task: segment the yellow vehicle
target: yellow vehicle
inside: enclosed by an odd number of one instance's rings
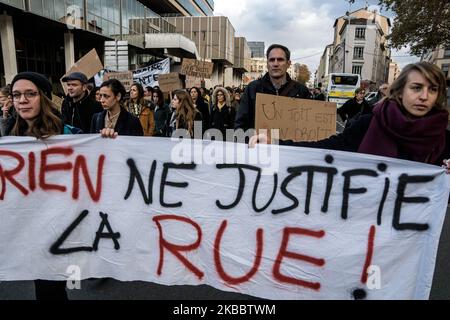
[[[360,87],[361,83],[361,78],[359,74],[341,73],[332,73],[328,75],[327,83],[325,89],[326,100],[330,102],[336,102],[338,108],[342,106],[346,101],[354,97],[355,90]]]

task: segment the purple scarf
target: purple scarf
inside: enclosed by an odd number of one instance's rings
[[[400,154],[407,154],[410,160],[426,163],[434,164],[445,149],[445,143],[446,129],[448,122],[448,113],[443,110],[438,110],[434,108],[424,117],[415,119],[409,119],[403,114],[398,103],[392,100],[387,100],[376,105],[373,109],[373,116],[368,129],[359,147],[358,152],[390,157],[398,158]]]

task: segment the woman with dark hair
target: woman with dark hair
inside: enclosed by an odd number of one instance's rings
[[[151,107],[151,103],[144,99],[144,89],[140,83],[134,83],[130,89],[130,98],[125,105],[128,111],[132,114],[139,119],[144,132],[144,136],[153,136],[155,129],[155,124],[154,115]]]
[[[116,79],[110,79],[110,80],[103,82],[100,88],[100,95],[102,106],[105,110],[103,112],[94,114],[92,121],[90,133],[101,133],[103,137],[115,137],[118,135],[143,136],[143,130],[139,119],[134,116],[126,110],[122,103],[122,99],[126,96],[126,91],[122,83]]]
[[[202,96],[200,89],[197,87],[192,87],[189,91],[191,97],[194,104],[194,105],[197,109],[202,115],[203,123],[202,121],[203,129],[202,127],[204,133],[208,128],[209,130],[210,120],[210,112],[208,104],[207,104]]]
[[[202,121],[202,116],[200,112],[196,109],[194,105],[190,95],[186,92],[182,90],[178,90],[174,92],[172,102],[172,106],[174,109],[169,125],[170,127],[169,129],[171,133],[181,129],[187,130],[191,138],[194,138],[194,121]]]
[[[167,133],[167,124],[169,117],[170,112],[167,104],[165,104],[163,92],[159,89],[154,89],[153,96],[153,101],[155,105],[154,115],[155,121],[155,136],[161,137],[165,137]]]
[[[234,129],[234,121],[236,113],[234,109],[231,105],[230,96],[228,92],[229,91],[222,87],[217,87],[214,91],[212,97],[212,108],[211,117],[210,128],[218,129],[222,134],[224,142],[226,139],[226,129]]]
[[[80,133],[81,130],[73,127],[64,125],[61,115],[52,101],[52,87],[50,83],[43,75],[32,72],[24,72],[16,75],[11,84],[11,95],[16,115],[10,135],[17,136],[30,136],[39,139],[43,139],[48,138],[54,135]],[[61,281],[34,280],[36,300],[67,300],[66,281]]]
[[[372,113],[362,115],[341,133],[330,138],[315,142],[304,142],[280,141],[280,144],[287,145],[349,151],[390,157],[438,165],[444,164],[448,174],[450,167],[446,160],[450,154],[450,133],[446,130],[448,122],[448,113],[446,109],[446,80],[444,75],[438,67],[426,62],[420,62],[404,67],[398,79],[391,85],[389,96],[374,107]],[[267,143],[267,135],[260,134],[252,137],[250,141],[250,148],[257,143]]]

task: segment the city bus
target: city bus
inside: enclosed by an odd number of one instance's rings
[[[327,81],[324,87],[325,91],[326,100],[330,102],[336,102],[338,108],[342,106],[346,101],[354,97],[355,90],[360,87],[361,83],[361,78],[359,74],[341,73],[332,73],[328,75]]]

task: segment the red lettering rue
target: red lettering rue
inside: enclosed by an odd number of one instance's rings
[[[310,282],[303,280],[291,277],[286,276],[281,273],[281,267],[282,261],[284,257],[294,259],[301,260],[318,266],[322,266],[325,264],[325,260],[312,257],[296,253],[290,252],[287,250],[290,236],[293,235],[301,235],[313,237],[318,238],[322,238],[325,234],[324,230],[319,231],[315,231],[299,228],[285,228],[283,234],[282,243],[276,260],[273,269],[273,275],[275,279],[282,283],[292,284],[305,287],[311,289],[316,290],[320,290],[321,284],[317,282]]]
[[[224,232],[227,226],[227,222],[225,219],[222,223],[217,234],[214,246],[214,260],[217,271],[220,277],[226,282],[231,285],[238,285],[245,282],[249,281],[257,272],[261,263],[263,250],[263,229],[258,229],[256,234],[257,242],[257,246],[254,263],[250,271],[246,274],[240,277],[233,277],[227,274],[224,269],[221,262],[220,253],[221,249],[220,248],[221,240]]]

